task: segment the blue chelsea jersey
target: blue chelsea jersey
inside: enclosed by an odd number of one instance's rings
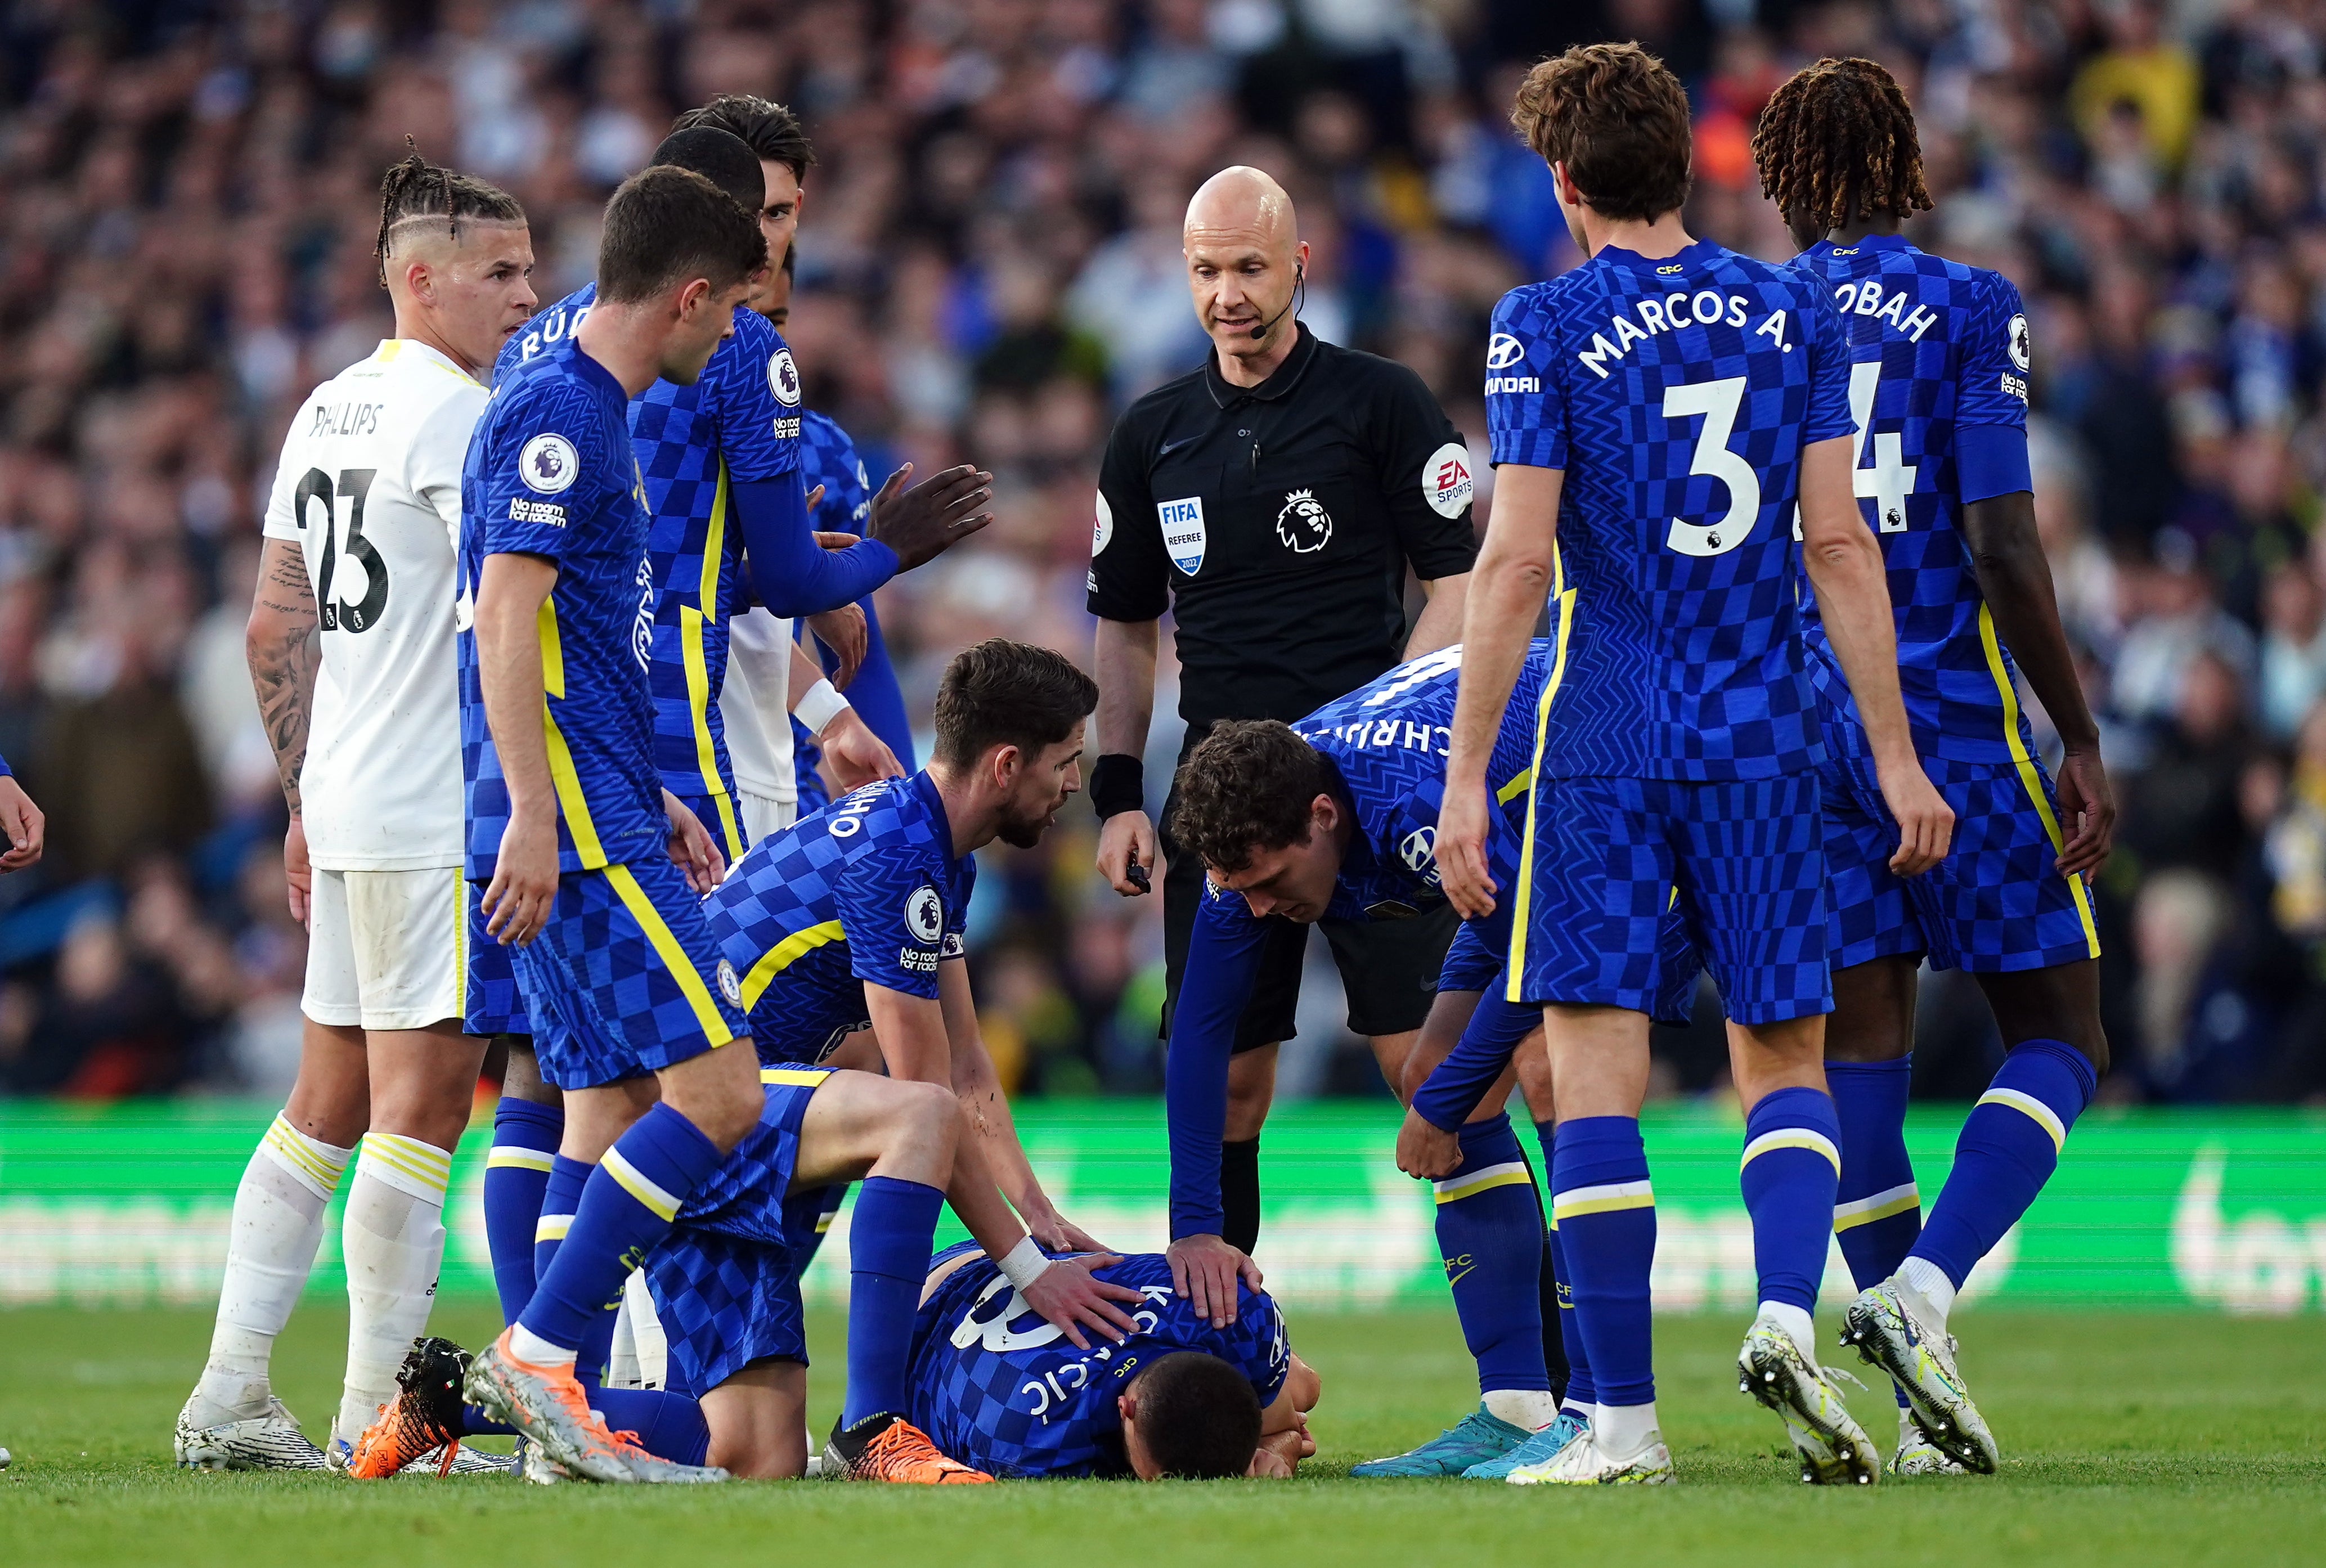
[[[545,699],[544,738],[558,809],[561,871],[591,869],[659,853],[668,830],[652,749],[653,715],[646,669],[656,597],[647,553],[647,515],[628,439],[621,385],[569,338],[500,381],[470,440],[463,473],[458,651],[470,877],[489,878],[508,813],[507,792],[487,725],[477,670],[472,605],[487,555],[521,552],[551,561],[559,575],[538,620]]]
[[[1170,1352],[1193,1350],[1217,1356],[1245,1374],[1263,1408],[1279,1394],[1291,1366],[1283,1313],[1270,1295],[1239,1287],[1237,1314],[1221,1329],[1174,1291],[1168,1261],[1159,1254],[1140,1254],[1093,1272],[1096,1278],[1138,1289],[1143,1299],[1125,1305],[1136,1327],[1121,1343],[1093,1335],[1091,1350],[1082,1350],[1030,1309],[991,1260],[979,1255],[945,1277],[918,1312],[914,1335],[909,1417],[948,1455],[1000,1478],[1127,1475],[1116,1397],[1140,1369]]]
[[[655,756],[664,786],[684,798],[708,800],[720,820],[707,823],[736,855],[742,842],[732,801],[734,787],[718,701],[728,659],[728,619],[744,596],[740,572],[745,543],[732,512],[732,487],[798,472],[801,383],[788,348],[767,320],[739,305],[734,328],[692,385],[657,380],[628,405],[628,423],[651,517],[648,551],[658,591],[648,671],[655,705]],[[571,336],[595,303],[594,283],[559,301],[504,347],[497,375]]]
[[[1539,764],[1547,776],[1623,776],[1706,780],[1772,777],[1806,769],[1822,756],[1797,605],[1798,552],[1791,532],[1802,448],[1849,431],[1847,352],[1839,320],[1824,291],[1805,274],[1698,241],[1670,258],[1650,259],[1611,246],[1560,278],[1512,289],[1494,310],[1485,394],[1494,461],[1564,470],[1553,613],[1562,677],[1550,703]]]
[[[1856,495],[1884,551],[1894,613],[1901,689],[1919,753],[1973,764],[2013,761],[2013,740],[2033,747],[2011,690],[2016,674],[1986,613],[1963,533],[1962,433],[1982,427],[2025,431],[2030,360],[2028,324],[2015,287],[1994,273],[1925,254],[1897,236],[1874,236],[1845,247],[1821,241],[1793,264],[1828,289],[1848,337]],[[1812,599],[1802,597],[1811,673],[1830,715],[1828,740],[1847,752],[1864,753],[1864,730]]]
[[[926,772],[868,784],[753,846],[706,902],[714,938],[739,976],[753,1038],[766,1062],[816,1062],[869,1021],[862,988],[868,982],[929,999],[937,998],[939,961],[964,955],[963,932],[975,877],[975,857],[954,853],[950,826],[934,781]]]

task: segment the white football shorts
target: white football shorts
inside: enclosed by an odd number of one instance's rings
[[[462,1017],[467,962],[464,898],[471,895],[458,867],[398,870],[314,870],[302,1013],[319,1025],[409,1031]]]
[[[739,790],[738,796],[745,830],[750,842],[754,844],[791,825],[796,819],[796,802],[782,801]]]

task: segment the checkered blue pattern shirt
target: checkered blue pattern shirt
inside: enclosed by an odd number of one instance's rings
[[[1991,656],[1980,625],[1983,603],[1963,534],[1958,431],[1982,426],[2024,430],[2030,354],[2027,321],[2015,286],[1992,272],[1924,254],[1897,236],[1875,236],[1842,248],[1821,241],[1793,263],[1830,289],[1848,336],[1860,506],[1883,546],[1895,616],[1901,688],[1919,753],[1954,761],[2002,764],[2014,760],[2009,720],[1998,679],[2014,681],[2016,673],[1998,641]],[[1855,720],[1856,710],[1814,605],[1804,594],[1803,612],[1812,678],[1829,705]],[[1855,751],[1863,748],[1862,723],[1837,725],[1827,738]]]
[[[848,533],[861,537],[869,519],[871,496],[868,473],[851,439],[833,419],[818,411],[806,410],[800,416],[798,451],[805,486],[810,490],[822,484],[825,491],[811,515],[811,525],[818,531]]]
[[[463,475],[460,565],[461,611],[456,617],[470,877],[489,878],[508,813],[508,796],[485,717],[477,672],[472,605],[486,555],[510,552],[543,557],[559,570],[541,626],[547,749],[559,810],[560,868],[570,873],[657,854],[668,831],[651,750],[653,719],[646,669],[655,590],[646,552],[647,522],[628,433],[623,390],[606,370],[577,349],[570,334],[499,381],[470,443]]]
[[[926,771],[867,784],[751,847],[705,903],[714,938],[740,977],[753,1039],[768,1062],[815,1062],[868,1019],[862,985],[869,983],[933,1000],[938,997],[937,965],[963,952],[963,932],[976,872],[974,856],[954,854],[950,827],[935,784]]]
[[[1459,645],[1410,661],[1290,726],[1333,763],[1349,795],[1358,828],[1344,853],[1328,915],[1333,918],[1399,917],[1443,901],[1434,849],[1460,669]],[[1530,784],[1537,706],[1549,669],[1550,644],[1539,638],[1529,651],[1489,764],[1488,784],[1501,807],[1488,847],[1491,868],[1500,886],[1512,886]],[[1231,894],[1225,901],[1250,916],[1241,898]]]
[[[1553,609],[1565,658],[1539,765],[1549,776],[1638,776],[1702,780],[1767,777],[1807,769],[1823,755],[1799,629],[1797,553],[1791,530],[1801,448],[1849,431],[1847,352],[1839,320],[1824,292],[1807,275],[1698,241],[1669,259],[1652,260],[1611,246],[1560,278],[1512,290],[1493,311],[1486,396],[1493,461],[1565,470]]]
[[[1096,1277],[1142,1291],[1143,1299],[1130,1310],[1137,1329],[1120,1344],[1093,1336],[1093,1349],[1083,1352],[1027,1305],[990,1259],[978,1256],[946,1277],[916,1318],[909,1415],[944,1453],[1000,1477],[1063,1477],[1129,1473],[1122,1457],[1117,1396],[1138,1370],[1170,1351],[1196,1350],[1218,1356],[1247,1375],[1263,1407],[1277,1396],[1289,1370],[1290,1352],[1282,1313],[1270,1295],[1239,1289],[1239,1311],[1230,1325],[1217,1330],[1173,1289],[1168,1261],[1159,1254],[1141,1254],[1096,1272]]]

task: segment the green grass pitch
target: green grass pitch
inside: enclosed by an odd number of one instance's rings
[[[534,1488],[499,1478],[358,1485],[330,1478],[182,1473],[170,1466],[169,1426],[202,1358],[209,1321],[200,1313],[26,1310],[0,1313],[0,1438],[15,1461],[0,1478],[0,1562],[30,1565],[161,1563],[176,1568],[541,1563],[600,1568],[647,1563],[1090,1564],[1140,1561],[1462,1563],[1892,1565],[2317,1563],[2326,1552],[2326,1336],[2314,1317],[2269,1321],[2174,1315],[1968,1313],[1964,1363],[2007,1456],[1997,1478],[1915,1480],[1848,1491],[1806,1489],[1794,1480],[1776,1421],[1736,1392],[1732,1361],[1742,1318],[1663,1319],[1657,1327],[1662,1415],[1683,1479],[1676,1489],[1585,1493],[1452,1481],[1352,1482],[1348,1464],[1426,1438],[1469,1404],[1469,1372],[1450,1313],[1293,1317],[1294,1343],[1325,1377],[1318,1456],[1293,1483],[1035,1482],[941,1492],[808,1482],[702,1489]],[[325,1303],[308,1303],[277,1348],[277,1389],[317,1433],[336,1398],[344,1320]],[[488,1303],[449,1300],[433,1326],[474,1345],[495,1325]],[[825,1313],[811,1323],[818,1365],[837,1368],[840,1321]],[[1885,1450],[1893,1423],[1884,1396],[1856,1397]],[[833,1417],[833,1373],[814,1375],[817,1431]]]

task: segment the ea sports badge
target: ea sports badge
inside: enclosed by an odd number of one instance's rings
[[[1442,445],[1426,459],[1420,473],[1420,484],[1425,501],[1437,515],[1451,519],[1458,517],[1472,502],[1474,487],[1469,451],[1462,443],[1450,441]]]

